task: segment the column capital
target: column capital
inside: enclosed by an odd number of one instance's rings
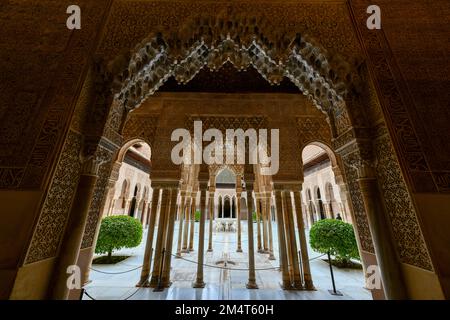
[[[199,189],[200,191],[204,191],[208,190],[208,181],[199,181]]]
[[[263,192],[262,191],[261,196],[263,198],[270,198],[272,195],[272,191],[267,191],[267,190]]]
[[[301,190],[302,188],[302,182],[300,181],[286,181],[284,182],[274,182],[273,187],[274,185],[274,190],[279,191],[294,191]]]
[[[179,181],[171,180],[152,180],[151,185],[153,189],[178,189],[179,187]]]
[[[82,174],[87,175],[92,175],[97,176],[98,174],[99,169],[102,163],[104,163],[105,162],[101,160],[96,158],[97,157],[90,157],[92,158],[84,159],[83,158],[82,165],[82,171],[81,169]]]
[[[363,160],[364,159],[359,159],[356,161],[352,162],[351,166],[356,169],[357,173],[358,179],[375,179],[375,169],[371,161]]]
[[[180,190],[180,196],[183,197],[187,197],[189,194],[190,193],[185,190]]]
[[[99,146],[94,150],[89,150],[83,149],[79,156],[79,159],[81,163],[82,170],[82,174],[89,175],[97,175],[99,169],[102,164],[112,160],[112,153],[111,151]]]

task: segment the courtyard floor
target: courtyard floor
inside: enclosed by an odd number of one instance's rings
[[[182,259],[172,257],[171,286],[161,292],[154,292],[152,288],[139,288],[135,287],[140,277],[145,245],[146,232],[144,232],[142,243],[138,247],[131,249],[126,249],[113,253],[117,255],[131,255],[127,259],[114,265],[93,265],[90,274],[90,283],[84,287],[89,296],[84,295],[83,299],[112,300],[224,300],[345,300],[351,299],[364,300],[372,300],[370,291],[364,288],[364,278],[362,270],[333,268],[337,289],[344,295],[340,296],[331,295],[328,290],[332,288],[330,273],[328,263],[322,260],[327,258],[308,247],[312,276],[316,291],[289,291],[280,289],[281,273],[277,267],[279,266],[276,224],[273,224],[274,253],[277,260],[268,260],[268,254],[255,253],[256,269],[270,269],[256,271],[256,279],[259,289],[253,290],[247,289],[248,271],[234,270],[226,270],[215,267],[217,262],[225,259],[235,264],[228,264],[228,268],[248,269],[247,246],[247,221],[242,221],[242,245],[243,253],[236,253],[236,233],[230,232],[213,232],[213,253],[206,252],[208,241],[208,233],[205,240],[205,262],[204,273],[205,288],[201,289],[191,288],[196,276],[198,245],[197,241],[199,224],[196,222],[195,231],[194,252],[183,254]],[[173,253],[176,253],[177,245],[178,225],[175,225]],[[209,230],[207,221],[205,231]],[[257,249],[255,231],[255,249]],[[120,273],[133,269],[133,271]]]

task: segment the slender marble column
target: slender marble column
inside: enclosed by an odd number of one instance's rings
[[[169,190],[171,191],[170,198],[169,215],[166,238],[166,253],[164,257],[164,263],[163,268],[162,279],[161,283],[163,287],[169,287],[171,284],[170,279],[170,275],[172,256],[173,238],[176,214],[177,201],[178,193],[178,187],[173,187]]]
[[[205,286],[203,275],[204,251],[205,226],[206,212],[206,190],[207,186],[202,184],[200,187],[200,206],[201,206],[199,239],[198,248],[198,256],[197,273],[196,280],[193,285],[194,288],[204,288]]]
[[[123,211],[124,215],[129,215],[130,205],[131,201],[130,199],[126,199],[125,202],[124,213]]]
[[[150,213],[150,204],[145,201],[144,203],[143,210],[142,225],[144,229],[146,228],[147,224],[148,216]]]
[[[237,252],[244,252],[242,251],[241,238],[241,192],[238,192],[237,190]]]
[[[388,223],[386,219],[386,214],[382,205],[383,201],[379,191],[373,168],[367,164],[363,164],[358,168],[358,181],[363,199],[364,205],[368,220],[376,255],[377,261],[380,269],[384,292],[387,300],[403,300],[408,298],[403,280],[399,262],[396,255],[396,251]]]
[[[185,220],[183,236],[182,253],[186,253],[189,252],[188,247],[189,228],[191,213],[192,208],[191,201],[192,203],[192,198],[187,196],[186,203]]]
[[[304,207],[304,209],[306,213],[306,220],[304,222],[304,228],[309,229],[311,225],[311,218],[310,220],[311,215],[308,201],[307,201]],[[295,198],[295,193],[294,195],[294,200]],[[296,205],[297,207],[297,204]]]
[[[149,225],[147,232],[147,237],[144,256],[143,266],[141,272],[141,276],[140,280],[136,286],[140,287],[149,285],[148,280],[149,280],[150,270],[153,252],[153,245],[154,233],[156,217],[156,213],[158,205],[160,190],[159,188],[154,188],[152,198],[152,202]]]
[[[299,261],[297,246],[297,242],[295,233],[295,229],[292,204],[291,190],[285,191],[287,220],[288,224],[286,229],[289,234],[291,255],[291,261],[292,267],[291,269],[293,273],[291,275],[293,288],[299,290],[303,288],[302,282],[300,274]]]
[[[287,191],[283,189],[282,194],[282,205],[283,211],[282,209],[283,214],[284,224],[283,223],[286,240],[285,244],[286,246],[287,262],[291,287],[292,290],[293,277],[294,273],[293,267],[294,268],[292,253],[291,247],[292,245],[291,235],[289,231],[289,222],[287,206]]]
[[[208,248],[207,252],[212,252],[213,250],[212,242],[213,238],[213,231],[214,211],[214,197],[215,187],[210,186],[209,191],[209,231]]]
[[[180,208],[178,225],[179,225],[178,231],[177,248],[176,258],[180,258],[181,256],[182,245],[183,231],[183,224],[185,212],[185,207],[186,197],[184,192],[183,191],[181,197],[180,201],[180,205],[179,208]]]
[[[303,219],[302,209],[301,202],[301,195],[300,191],[294,191],[294,198],[295,208],[297,220],[297,224],[299,236],[300,246],[302,261],[302,265],[304,281],[304,288],[307,290],[315,290],[312,279],[310,268],[309,257],[307,249],[307,245],[305,233],[305,227]]]
[[[195,215],[197,207],[196,205],[197,193],[198,192],[194,192],[192,197],[192,201],[191,206],[192,204],[191,217],[190,229],[189,242],[188,251],[190,252],[194,251],[194,243],[195,223]]]
[[[69,291],[67,284],[67,280],[70,275],[67,271],[68,267],[76,265],[79,254],[85,226],[97,179],[98,170],[101,162],[94,158],[87,161],[83,164],[83,170],[78,183],[72,206],[64,233],[64,235],[56,265],[53,281],[53,287],[51,288],[50,295],[52,299],[60,300],[64,300],[68,299]]]
[[[160,269],[161,266],[162,250],[165,249],[165,238],[167,223],[168,212],[169,208],[170,197],[170,190],[166,188],[162,189],[160,209],[156,243],[155,250],[155,256],[153,265],[153,269],[149,286],[152,287],[157,287],[159,280],[161,270]],[[164,253],[167,254],[167,252]]]
[[[280,265],[282,273],[282,280],[281,287],[284,289],[291,289],[290,278],[288,268],[287,252],[286,247],[286,240],[285,235],[283,213],[282,198],[282,194],[281,190],[276,190],[275,193],[276,208],[277,222],[278,235],[280,252]]]
[[[342,217],[345,222],[352,223],[352,217],[351,219],[352,213],[349,211],[351,210],[348,202],[349,196],[348,189],[343,175],[339,166],[333,166],[332,169],[334,173],[335,177],[335,181],[338,186],[338,188],[341,200],[340,209],[341,213],[340,211]],[[360,246],[359,240],[358,242],[358,246]],[[363,273],[366,275],[366,272]],[[364,265],[363,268],[365,268]]]
[[[108,211],[107,216],[111,216],[113,214],[114,206],[115,208],[116,199],[112,198],[110,204]],[[114,194],[113,195],[114,197]]]
[[[266,201],[267,201],[265,196],[264,195],[262,199],[261,197],[262,213],[262,233],[263,243],[262,245],[264,254],[269,252],[268,247],[268,236],[267,231],[268,233],[267,226],[268,225],[267,218],[267,208]]]
[[[252,189],[253,185],[251,183],[247,182],[246,186],[247,190],[247,210],[248,214],[247,218],[248,226],[248,246],[249,268],[249,277],[248,282],[245,286],[249,289],[258,289],[258,285],[256,283],[255,263],[254,242],[253,226],[252,211],[253,204],[252,193]]]
[[[269,251],[269,260],[275,260],[275,257],[273,251],[273,241],[272,222],[271,202],[271,198],[270,194],[269,194],[266,199],[267,222],[268,228]]]
[[[263,253],[262,243],[261,238],[261,219],[260,200],[260,195],[256,196],[256,210],[257,228],[257,243],[258,251],[259,253]]]

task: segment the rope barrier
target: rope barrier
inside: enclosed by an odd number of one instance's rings
[[[83,293],[87,296],[92,300],[98,300],[94,298],[93,298],[85,289]]]
[[[118,274],[122,274],[134,271],[138,269],[142,268],[142,265],[135,268],[126,271],[118,272],[108,272],[95,269],[91,267],[90,269],[93,271],[104,274],[109,274],[113,275]],[[243,271],[247,271],[250,269],[236,268],[226,268],[218,266],[203,264],[204,266],[209,267],[222,269],[231,270]],[[281,268],[278,266],[279,267],[263,268],[255,269],[255,271],[258,271],[273,270]],[[182,257],[174,254],[170,254],[173,256],[177,258],[181,258],[183,260],[193,263],[197,264],[199,263]],[[312,261],[324,256],[326,254],[323,254],[310,259],[308,261]]]
[[[138,269],[142,268],[142,265],[126,271],[116,272],[109,272],[98,270],[94,268],[90,267],[91,270],[99,273],[115,275],[113,274],[122,274],[134,271]],[[230,270],[238,270],[247,271],[250,269],[231,268],[227,268],[216,266],[204,264],[204,266],[208,266],[209,267],[225,269]],[[177,258],[181,258],[181,259],[189,262],[198,264],[197,262],[172,254],[171,255]],[[256,270],[266,270],[279,269],[279,265],[278,267],[267,268],[255,269]],[[324,254],[312,258],[308,261],[312,261],[324,256],[326,255]]]
[[[128,296],[124,299],[121,300],[125,300],[124,301],[129,299],[135,295],[140,289],[141,291],[141,287],[139,287],[139,288],[135,290],[132,294]],[[92,297],[85,289],[83,293],[87,296],[92,300],[96,301],[99,299],[97,299],[93,297]]]
[[[213,265],[205,264],[204,262],[203,266],[213,268],[225,270],[236,271],[249,271],[249,269],[247,268],[230,268]],[[106,272],[94,269],[95,268],[89,268],[92,270],[100,273],[109,274],[121,274],[131,272],[140,268],[142,268],[142,265],[127,271],[119,272],[111,273],[113,272]],[[261,271],[274,270],[280,269],[280,265],[276,267],[264,268],[256,268],[253,270],[257,271]],[[186,261],[191,263],[198,264],[198,262],[191,260],[185,258],[171,253],[171,255],[175,257]],[[122,300],[127,300],[134,296],[138,291],[142,289],[142,287],[140,287],[137,289],[131,294],[124,299]],[[84,288],[83,293],[84,294],[92,300],[99,300],[91,296]],[[310,259],[308,261],[312,261],[317,259],[326,255],[327,254],[323,254]]]
[[[204,262],[203,266],[213,268],[228,270],[233,271],[231,270],[240,271],[249,271],[249,269],[247,268],[229,268],[213,265],[205,264]],[[279,267],[279,266],[275,267],[267,268],[258,268],[254,270],[256,271],[275,270],[280,268]],[[191,263],[198,264],[198,262],[191,260],[178,256],[171,254],[173,256]]]
[[[114,275],[115,274],[122,274],[134,271],[138,269],[142,268],[143,265],[142,265],[140,266],[139,266],[135,268],[125,271],[117,272],[108,272],[95,269],[91,267],[90,268],[91,270],[99,273],[108,274]]]
[[[323,254],[318,256],[317,256],[313,258],[309,259],[309,261],[312,261],[317,259],[326,255],[327,254]]]

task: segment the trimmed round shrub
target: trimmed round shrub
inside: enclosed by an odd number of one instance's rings
[[[99,234],[95,250],[95,253],[100,254],[107,253],[109,258],[114,250],[118,250],[122,248],[132,248],[137,246],[141,243],[143,231],[142,225],[140,221],[132,217],[121,215],[119,216],[110,216],[103,219],[100,227]]]
[[[340,220],[330,219],[325,219],[317,222],[313,225],[310,231],[310,244],[313,249],[321,253],[326,253],[329,251],[334,256],[338,263],[345,265],[350,265],[351,263],[350,259],[352,258],[360,260],[356,239],[352,225]]]

